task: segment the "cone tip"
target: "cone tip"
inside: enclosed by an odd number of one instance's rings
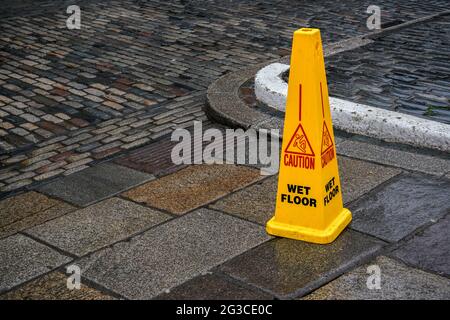
[[[295,34],[296,34],[304,36],[315,36],[316,34],[320,34],[320,29],[314,28],[301,28],[297,30],[296,29]]]

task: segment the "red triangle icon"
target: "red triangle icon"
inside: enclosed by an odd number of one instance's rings
[[[301,124],[299,124],[293,135],[290,140],[285,150],[285,153],[298,154],[300,155],[315,156],[314,152],[312,148],[305,132]]]
[[[326,124],[324,120],[323,126],[322,143],[321,150],[321,154],[323,154],[333,147],[333,141],[330,134]]]

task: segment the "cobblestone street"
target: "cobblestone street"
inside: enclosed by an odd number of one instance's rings
[[[216,128],[223,133],[227,127],[207,112],[207,90],[213,82],[232,72],[289,57],[293,32],[301,27],[320,28],[324,47],[371,33],[366,27],[368,0],[357,1],[183,0],[137,0],[19,1],[5,0],[0,13],[0,299],[435,299],[450,299],[449,219],[450,215],[450,159],[447,153],[384,142],[339,131],[335,132],[344,202],[354,215],[352,223],[333,244],[323,246],[269,236],[264,226],[274,212],[278,175],[262,176],[259,165],[175,165],[170,156],[174,143],[169,138],[176,128],[192,129],[194,121],[202,121],[203,129]],[[377,3],[382,9],[382,29],[436,14],[443,15],[431,21],[396,30],[375,42],[326,57],[330,95],[450,124],[449,97],[449,29],[448,0],[382,1]],[[371,262],[381,266],[390,284],[379,291],[366,291],[366,268]],[[66,291],[66,266],[73,264],[82,267],[83,289]],[[68,30],[66,8],[73,3],[81,7],[81,30]],[[257,107],[251,77],[240,86],[240,100],[251,109]]]

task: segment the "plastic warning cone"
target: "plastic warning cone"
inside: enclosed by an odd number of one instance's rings
[[[318,29],[302,28],[294,32],[283,137],[275,215],[267,224],[266,228],[268,233],[273,235],[323,244],[332,242],[349,223],[352,219],[350,210],[343,208],[342,195],[328,96],[327,84],[320,32]]]

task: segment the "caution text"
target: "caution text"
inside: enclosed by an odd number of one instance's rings
[[[315,158],[311,156],[302,155],[285,153],[284,156],[284,165],[291,167],[301,168],[314,170],[315,166]]]

